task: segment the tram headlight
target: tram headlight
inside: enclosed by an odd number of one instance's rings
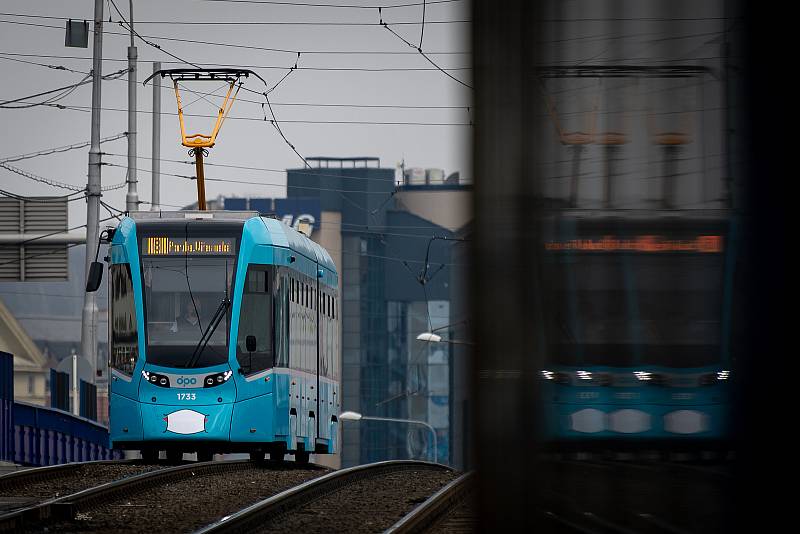
[[[143,378],[153,385],[161,387],[170,387],[170,380],[168,376],[162,375],[152,372],[142,371]]]
[[[633,373],[639,381],[651,381],[653,378],[653,374],[649,372],[645,371],[634,371]]]
[[[206,376],[203,382],[205,388],[218,386],[228,381],[232,375],[232,371],[229,370],[227,371]]]

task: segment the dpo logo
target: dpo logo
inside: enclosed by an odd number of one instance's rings
[[[183,387],[191,387],[197,384],[197,378],[195,377],[183,376],[179,376],[175,382],[178,386]]]

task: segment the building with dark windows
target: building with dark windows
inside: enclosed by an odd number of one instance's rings
[[[240,210],[247,209],[271,214],[308,235],[329,251],[341,275],[341,340],[343,409],[371,416],[421,421],[435,428],[438,451],[434,451],[431,433],[424,425],[368,420],[343,422],[341,464],[345,466],[388,459],[425,458],[453,464],[455,449],[461,450],[461,437],[454,435],[452,391],[452,354],[447,343],[430,343],[416,340],[419,334],[433,330],[442,333],[452,324],[451,305],[452,249],[456,232],[470,221],[471,186],[462,182],[457,172],[446,177],[441,169],[397,169],[381,167],[377,157],[338,158],[316,157],[307,159],[313,167],[287,170],[287,199],[224,198],[224,209]]]

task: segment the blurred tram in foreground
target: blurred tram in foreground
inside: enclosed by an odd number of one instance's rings
[[[337,453],[339,400],[338,273],[328,253],[311,240],[278,221],[247,212],[202,212],[139,212],[122,220],[111,234],[110,259],[110,433],[113,448],[141,450],[145,459],[155,459],[161,450],[174,460],[195,451],[200,459],[210,460],[213,453],[250,452],[253,459],[263,459],[266,453],[281,460],[285,453],[294,454],[296,461],[307,462],[311,453]]]
[[[728,437],[729,355],[730,322],[725,310],[730,308],[731,274],[728,260],[732,237],[726,212],[693,210],[690,214],[672,211],[610,212],[587,217],[579,210],[565,210],[547,219],[544,226],[544,275],[547,291],[546,353],[550,358],[542,373],[547,440],[563,446],[600,444],[613,446],[682,447],[687,444],[717,448]]]

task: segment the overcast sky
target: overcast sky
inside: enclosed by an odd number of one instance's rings
[[[470,126],[358,124],[332,124],[290,121],[335,121],[469,123],[471,91],[439,71],[406,44],[379,25],[191,25],[186,22],[319,22],[378,23],[378,9],[310,7],[232,1],[173,0],[134,0],[135,30],[178,57],[204,66],[233,65],[254,69],[273,86],[296,61],[297,54],[166,40],[162,37],[301,51],[298,66],[269,96],[284,133],[303,156],[377,156],[384,167],[393,167],[403,158],[408,166],[444,168],[447,173],[468,168]],[[91,68],[92,38],[87,49],[64,47],[65,17],[92,21],[94,1],[4,0],[0,9],[0,63],[3,69],[0,102],[79,82]],[[0,109],[0,158],[86,141],[90,139],[91,84],[86,84],[57,103],[84,109],[80,110],[42,106],[18,110]],[[263,117],[260,95],[242,92],[239,97],[257,102],[238,101],[230,116],[257,119],[227,121],[207,161],[279,170],[301,167],[302,162]],[[435,23],[469,19],[469,2],[460,0],[426,6],[423,51],[454,76],[470,83],[468,23]],[[183,67],[165,53],[137,40],[139,63],[138,115],[139,195],[144,202],[151,199],[150,175],[152,87],[140,84],[152,72],[152,60],[162,60],[162,68]],[[264,186],[208,182],[207,198],[223,195],[285,196],[285,173],[208,167],[206,177],[261,182]],[[80,186],[86,184],[88,148],[12,163],[17,167],[50,179]],[[102,83],[102,138],[127,130],[127,84],[124,77]],[[121,19],[110,2],[105,4],[104,75],[126,68],[128,33],[116,23]],[[162,159],[190,160],[180,141],[175,99],[170,89],[162,92]],[[122,167],[103,166],[103,186],[121,183],[125,178],[127,145],[124,139],[103,144],[104,160]],[[162,175],[161,202],[182,205],[196,200],[195,182]],[[2,188],[23,195],[55,195],[69,192],[37,183],[0,168]],[[385,22],[419,22],[422,18],[422,5],[382,10]],[[370,108],[285,105],[298,103],[410,106],[464,106],[459,109]],[[420,38],[420,24],[397,25],[393,29],[416,46]],[[193,175],[192,165],[162,162],[162,173]],[[85,202],[71,202],[70,225],[85,223]],[[124,210],[125,188],[104,193],[105,202]],[[186,113],[213,114],[216,110],[202,100],[187,108]],[[425,69],[376,71],[307,70],[303,68]],[[361,54],[321,53],[345,51],[374,52],[402,52],[406,54]],[[115,0],[125,19],[130,15],[127,0]],[[376,1],[348,0],[338,4],[374,6]],[[245,86],[261,92],[266,88],[253,78]],[[307,3],[336,3],[331,0],[300,0]],[[67,67],[58,70],[24,62]],[[185,94],[184,105],[195,99]]]

